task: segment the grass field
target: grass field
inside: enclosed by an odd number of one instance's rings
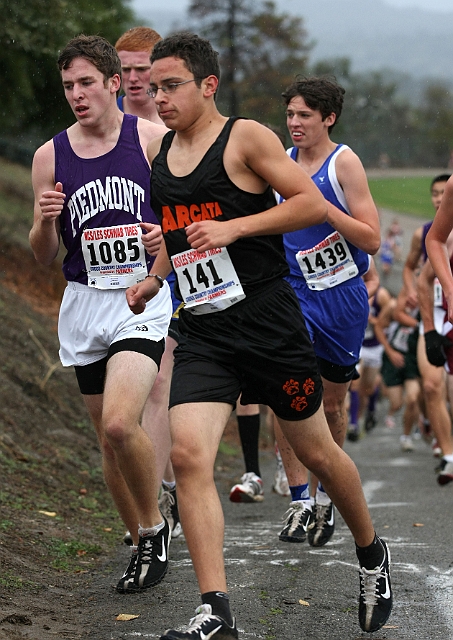
[[[409,214],[426,218],[430,218],[433,214],[433,210],[430,199],[430,189],[431,177],[394,177],[396,178],[368,179],[370,190],[377,206],[389,209],[401,213]]]

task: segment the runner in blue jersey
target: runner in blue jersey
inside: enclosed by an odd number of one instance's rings
[[[67,251],[62,269],[68,283],[61,306],[59,320],[60,357],[64,366],[74,366],[80,389],[100,442],[105,480],[125,525],[131,532],[134,544],[130,562],[117,587],[118,592],[137,592],[157,584],[165,575],[168,565],[169,525],[160,513],[157,499],[158,491],[153,444],[140,425],[142,414],[159,368],[171,315],[169,286],[158,278],[149,277],[154,259],[148,254],[158,252],[162,237],[160,225],[150,205],[149,165],[146,156],[146,149],[151,140],[165,131],[164,127],[120,112],[115,101],[121,82],[121,64],[114,47],[101,37],[80,35],[69,42],[60,54],[58,62],[66,98],[77,121],[38,149],[34,157],[32,176],[35,197],[33,226],[29,237],[36,259],[47,265],[57,258],[61,239]],[[159,292],[138,323],[125,301],[125,288],[148,277],[159,282]]]
[[[286,110],[287,124],[294,146],[287,151],[290,157],[309,174],[325,198],[328,206],[328,217],[325,223],[285,234],[284,242],[290,273],[288,279],[297,294],[314,347],[324,385],[324,407],[329,426],[336,443],[343,446],[348,422],[345,402],[348,390],[356,370],[369,312],[367,291],[362,277],[370,267],[370,254],[378,252],[380,240],[379,216],[370,193],[362,163],[349,147],[331,141],[330,135],[342,111],[344,91],[333,79],[311,77],[298,79],[283,94]],[[319,482],[316,492],[314,514],[310,498],[307,472],[299,463],[276,425],[276,433],[289,482],[292,499],[280,537],[282,541],[303,542],[307,536],[312,546],[323,546],[334,533],[334,506]]]
[[[162,124],[162,120],[158,116],[154,102],[148,94],[150,79],[150,55],[154,45],[162,38],[156,31],[148,27],[139,26],[128,30],[116,41],[115,46],[121,62],[122,74],[122,89],[124,93],[118,97],[117,102],[121,111],[137,116],[158,124]]]

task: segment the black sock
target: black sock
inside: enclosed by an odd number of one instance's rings
[[[380,540],[376,534],[373,541],[368,547],[360,547],[356,545],[356,553],[361,567],[371,570],[379,567],[384,557],[384,548]]]
[[[253,415],[237,416],[238,426],[241,442],[246,470],[247,473],[252,472],[261,477],[258,458],[260,421],[260,413]]]
[[[216,591],[208,592],[201,595],[202,603],[211,605],[213,615],[216,615],[226,621],[229,626],[233,626],[233,621],[230,610],[229,601],[229,597],[227,593]]]

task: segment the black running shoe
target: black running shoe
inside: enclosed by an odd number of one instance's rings
[[[176,538],[181,535],[182,531],[179,515],[177,501],[176,488],[169,489],[162,485],[162,489],[159,501],[159,507],[163,516],[169,523],[171,530],[171,537]]]
[[[125,572],[118,583],[116,588],[119,593],[136,593],[156,585],[162,581],[168,569],[168,552],[171,536],[169,525],[166,520],[164,527],[155,535],[140,536],[137,549],[133,551],[130,562]]]
[[[362,630],[368,632],[374,632],[380,629],[387,621],[391,613],[393,601],[392,594],[390,576],[390,553],[386,543],[380,539],[380,541],[384,549],[384,557],[381,564],[373,570],[368,570],[362,567],[360,569],[359,623]]]
[[[438,483],[442,486],[447,484],[453,481],[453,462],[449,462],[444,458],[442,458],[439,468],[439,473],[437,479]]]
[[[347,439],[350,441],[355,442],[359,440],[360,434],[359,426],[356,424],[351,424],[348,426],[347,435]]]
[[[123,540],[124,544],[128,545],[129,546],[133,546],[133,540],[130,531],[126,531],[125,536],[124,534]]]
[[[377,420],[374,411],[373,412],[369,411],[367,411],[364,424],[365,431],[368,432],[372,430],[376,425]]]
[[[314,526],[313,514],[311,508],[307,507],[303,501],[291,501],[288,511],[285,514],[284,526],[279,535],[279,540],[289,542],[301,543],[305,541],[310,528]]]
[[[204,604],[196,609],[195,613],[195,617],[190,620],[188,627],[184,631],[172,630],[168,630],[161,636],[160,640],[207,640],[211,639],[218,640],[225,640],[238,639],[238,634],[235,621],[234,619],[232,628],[223,619],[218,616],[212,614],[212,605]]]
[[[308,541],[311,546],[317,547],[324,546],[329,541],[333,534],[335,529],[335,509],[333,503],[331,502],[327,505],[323,505],[316,503],[315,507],[313,527],[308,531]]]

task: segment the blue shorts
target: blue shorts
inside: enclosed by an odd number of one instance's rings
[[[368,320],[369,306],[367,291],[363,280],[359,277],[332,288],[321,291],[312,291],[304,284],[289,277],[288,280],[296,292],[314,348],[317,357],[332,364],[353,369],[360,359],[360,352]]]

